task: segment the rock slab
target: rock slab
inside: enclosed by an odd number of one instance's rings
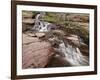
[[[42,68],[46,66],[49,61],[51,57],[54,53],[53,54],[53,50],[50,43],[49,42],[41,41],[36,37],[32,37],[25,34],[23,34],[23,46],[22,50],[23,48],[22,57],[22,67],[23,69],[32,68]]]

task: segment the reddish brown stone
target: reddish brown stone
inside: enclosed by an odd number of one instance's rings
[[[31,37],[24,34],[22,35],[24,35],[23,38],[23,46],[22,61],[22,67],[23,69],[28,68],[42,68],[46,66],[49,60],[53,54],[54,54],[52,50],[54,49],[51,48],[51,44],[49,42],[41,41],[36,37]]]

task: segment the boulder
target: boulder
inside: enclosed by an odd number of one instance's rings
[[[40,41],[38,38],[29,36],[27,34],[23,34],[23,45],[31,43],[34,43]]]
[[[54,30],[51,32],[56,33],[57,33],[63,36],[67,34],[62,30]]]
[[[23,46],[22,51],[22,67],[23,69],[32,68],[44,68],[48,63],[50,59],[54,53],[53,54],[53,50],[50,43],[45,41],[41,41],[36,37],[32,37],[25,34],[23,34],[23,43],[22,48]]]
[[[34,19],[23,19],[22,22],[26,24],[33,24],[34,23]]]
[[[38,32],[34,34],[36,35],[36,36],[40,38],[45,36],[45,33],[40,33]]]
[[[78,36],[76,35],[69,35],[71,36],[67,36],[66,39],[70,40],[74,45],[79,46],[80,46],[80,41]]]

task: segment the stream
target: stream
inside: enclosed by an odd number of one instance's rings
[[[56,66],[57,63],[58,65],[58,61],[60,62],[61,60],[61,64],[71,66],[82,66],[89,65],[88,57],[83,55],[80,50],[79,47],[76,46],[76,47],[67,43],[66,45],[62,39],[60,44],[59,42],[58,49],[57,47],[58,52],[53,58],[48,65],[48,66],[52,66],[50,67],[55,66]],[[37,14],[35,19],[35,23],[32,29],[33,31],[42,32],[46,32],[51,31],[52,27],[54,29],[56,27],[58,27],[52,24],[53,23],[46,22],[42,19],[44,15],[45,14],[40,14],[42,13],[38,14]],[[53,60],[57,60],[56,62]],[[62,55],[64,56],[61,56]]]

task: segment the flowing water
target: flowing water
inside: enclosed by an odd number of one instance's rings
[[[67,48],[64,43],[63,41],[60,45],[59,43],[59,49],[62,53],[63,55],[64,53],[64,59],[68,61],[70,64],[70,65],[75,66],[84,65],[88,65],[88,58],[85,56],[83,56],[78,47],[74,47],[71,45],[67,44]]]
[[[41,14],[37,14],[35,20],[35,24],[32,29],[33,30],[40,32],[45,32],[50,31],[50,26],[48,26],[52,24],[48,22],[44,22],[42,18],[43,14],[39,13]]]
[[[88,65],[89,61],[88,63],[88,58],[81,53],[79,48],[77,47],[73,47],[73,46],[69,44],[65,45],[66,44],[62,41],[59,45],[59,49],[58,47],[59,51],[59,53],[60,51],[62,55],[64,55],[63,59],[64,59],[68,62],[69,62],[71,66],[75,66],[84,65]],[[43,32],[50,31],[51,30],[51,26],[49,25],[52,23],[46,22],[42,21],[44,20],[39,19],[42,15],[43,14],[38,14],[36,15],[35,24],[32,29],[35,30],[39,32]]]

